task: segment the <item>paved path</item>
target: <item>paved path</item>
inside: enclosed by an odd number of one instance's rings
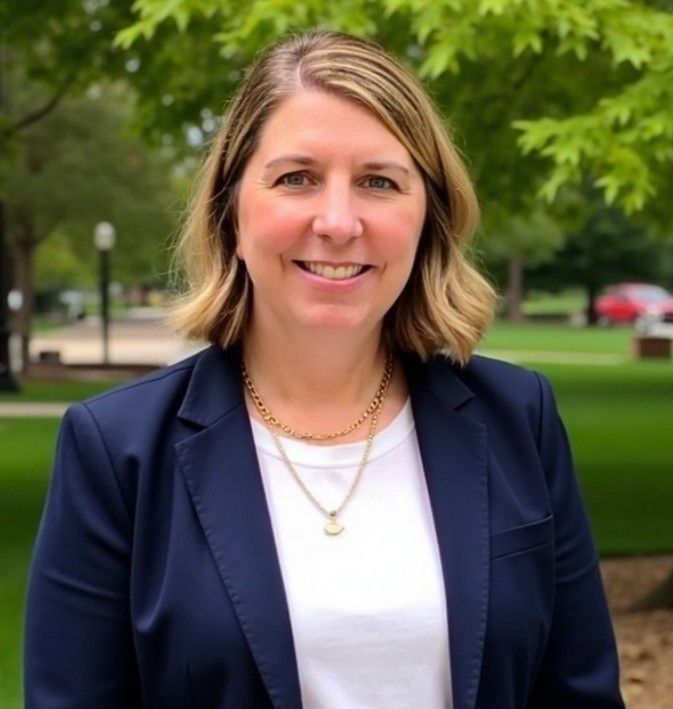
[[[549,351],[520,350],[484,350],[481,354],[514,363],[539,363],[572,364],[611,366],[622,364],[630,359],[624,355],[606,353]]]
[[[187,343],[174,333],[165,321],[164,312],[160,310],[138,310],[123,319],[113,320],[110,326],[109,357],[111,365],[145,364],[160,367],[182,359],[201,347]],[[38,360],[40,352],[49,351],[58,352],[62,363],[70,365],[95,364],[102,362],[101,324],[99,318],[89,317],[82,321],[35,337],[31,341],[31,357]],[[0,417],[43,417],[60,418],[70,404],[66,402],[24,402],[0,401]]]
[[[123,319],[112,321],[110,328],[110,364],[147,364],[159,367],[178,361],[198,350],[201,346],[186,342],[173,332],[166,320],[164,311],[157,309],[136,309]],[[61,360],[64,364],[94,364],[102,361],[101,325],[98,318],[90,317],[82,322],[34,337],[31,342],[31,356],[37,360],[41,351],[59,351]],[[493,350],[485,349],[483,353],[489,356],[517,363],[536,363],[582,364],[602,366],[617,365],[629,360],[627,352],[623,355],[606,353],[515,350]]]
[[[0,402],[0,418],[29,417],[57,418],[61,418],[65,411],[70,405],[69,403],[57,402],[52,403],[28,402]]]
[[[158,310],[144,311],[140,310],[122,320],[113,320],[110,325],[109,334],[109,364],[141,364],[163,366],[180,360],[199,348],[186,342],[173,331],[164,319],[164,314]],[[93,364],[102,362],[103,354],[101,324],[98,318],[90,317],[78,323],[33,337],[30,346],[31,358],[37,360],[42,352],[50,351],[59,353],[61,361],[65,364]]]

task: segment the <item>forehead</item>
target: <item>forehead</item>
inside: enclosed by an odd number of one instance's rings
[[[256,153],[264,158],[290,151],[328,152],[335,151],[345,156],[360,160],[379,160],[384,158],[401,160],[413,167],[413,161],[407,149],[376,115],[365,107],[351,100],[321,91],[302,91],[282,101],[269,117],[262,129]]]

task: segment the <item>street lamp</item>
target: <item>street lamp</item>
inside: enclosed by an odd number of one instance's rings
[[[116,233],[113,225],[108,222],[100,222],[95,226],[93,235],[95,248],[100,252],[100,280],[101,314],[103,346],[103,365],[109,365],[109,291],[110,269],[110,252],[114,245],[115,241]]]

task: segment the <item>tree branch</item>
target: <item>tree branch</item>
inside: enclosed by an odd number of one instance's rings
[[[65,96],[76,75],[76,71],[71,71],[65,78],[49,100],[44,103],[41,107],[27,114],[8,127],[7,132],[12,133],[17,132],[44,118],[56,108]]]

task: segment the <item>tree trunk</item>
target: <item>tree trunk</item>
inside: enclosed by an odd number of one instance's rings
[[[21,339],[22,371],[24,375],[28,372],[30,362],[29,351],[35,302],[33,282],[33,274],[34,254],[38,241],[35,237],[32,223],[25,221],[13,244],[15,288],[21,293],[22,302],[17,319],[17,330]]]
[[[673,609],[673,568],[668,576],[657,586],[643,598],[634,603],[629,610],[633,611],[647,611],[659,609]]]
[[[586,321],[588,326],[594,326],[598,324],[598,315],[596,311],[595,305],[598,294],[598,287],[594,284],[586,284],[586,293],[587,297],[586,308]]]
[[[522,322],[524,318],[522,307],[523,297],[524,273],[523,261],[521,257],[515,254],[510,256],[508,264],[508,280],[505,297],[506,311],[506,317],[509,322]]]
[[[4,203],[0,197],[0,391],[17,391],[20,387],[14,376],[10,350],[10,342],[9,313],[7,296],[8,283],[9,285],[8,251],[5,236],[5,216]]]

